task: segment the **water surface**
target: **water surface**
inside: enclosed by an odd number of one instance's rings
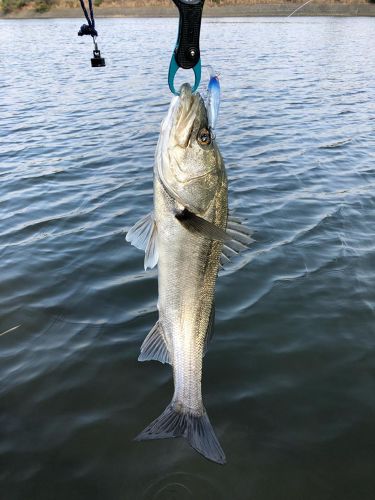
[[[177,28],[177,19],[98,20],[100,48],[107,61],[106,69],[90,69],[91,41],[76,36],[82,20],[0,21],[0,333],[13,329],[0,337],[0,492],[4,500],[169,500],[173,499],[298,500],[373,500],[375,488],[375,291],[375,120],[375,44],[373,19],[296,18],[212,19],[204,22],[201,41],[203,61],[216,67],[222,75],[223,98],[217,136],[228,169],[231,208],[255,230],[256,244],[217,280],[215,337],[204,363],[204,401],[229,462],[224,468],[203,459],[182,440],[137,443],[131,440],[167,406],[173,392],[170,367],[136,362],[141,342],[156,321],[157,284],[155,271],[144,273],[141,253],[124,242],[125,230],[151,209],[153,156],[160,122],[168,107],[167,70]]]

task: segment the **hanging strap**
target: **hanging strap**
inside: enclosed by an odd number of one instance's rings
[[[83,0],[79,0],[82,9],[88,24],[83,24],[80,29],[78,33],[79,36],[89,35],[93,37],[93,38],[98,36],[98,34],[95,28],[95,22],[93,9],[92,0],[88,0],[90,15],[87,11],[86,7]]]

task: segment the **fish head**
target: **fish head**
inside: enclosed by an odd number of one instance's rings
[[[157,169],[161,180],[167,190],[178,202],[196,212],[204,213],[214,198],[217,190],[222,183],[225,176],[223,160],[209,125],[206,107],[203,99],[199,93],[193,94],[190,84],[182,84],[179,96],[173,99],[167,116],[163,123],[156,157]]]

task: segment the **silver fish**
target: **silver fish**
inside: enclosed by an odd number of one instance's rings
[[[145,268],[158,265],[159,319],[142,344],[139,361],[156,360],[173,365],[174,394],[171,402],[163,413],[146,428],[136,439],[141,440],[184,436],[189,441],[190,445],[207,458],[221,464],[225,463],[225,455],[211,425],[202,401],[201,383],[202,373],[202,360],[212,333],[214,320],[214,290],[220,262],[228,261],[232,255],[246,248],[251,241],[251,232],[244,227],[238,219],[228,219],[227,180],[223,159],[210,130],[205,103],[199,94],[192,94],[190,84],[184,84],[178,97],[173,98],[167,115],[162,125],[155,157],[154,180],[154,211],[142,219],[128,232],[126,239],[138,248],[145,250]]]

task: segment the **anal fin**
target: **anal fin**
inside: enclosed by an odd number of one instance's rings
[[[159,361],[164,364],[165,363],[171,364],[170,357],[165,337],[160,321],[158,320],[145,339],[141,347],[140,354],[137,361],[145,361],[154,360]]]

